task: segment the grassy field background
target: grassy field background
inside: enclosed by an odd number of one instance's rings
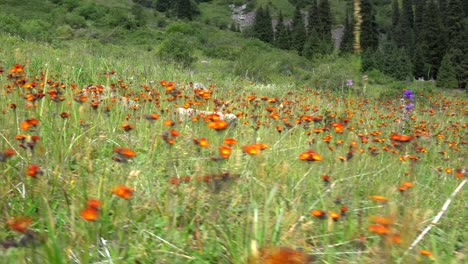
[[[309,256],[319,263],[466,263],[466,197],[462,189],[455,194],[443,216],[416,245],[411,245],[423,230],[429,226],[456,188],[466,181],[467,126],[467,94],[455,96],[435,90],[431,83],[410,83],[406,86],[375,81],[381,79],[370,74],[368,82],[352,70],[360,61],[354,57],[333,60],[305,75],[304,80],[287,79],[258,82],[230,71],[230,64],[214,60],[198,62],[189,70],[167,63],[147,50],[81,43],[60,47],[55,47],[2,35],[0,53],[1,114],[0,119],[0,187],[2,215],[0,263],[307,263]],[[224,128],[223,123],[207,116],[197,116],[181,121],[175,112],[176,107],[231,113],[237,115],[237,123]],[[313,80],[332,80],[336,78],[353,80],[353,85],[329,90],[314,85]],[[193,90],[192,83],[203,83],[207,90]],[[403,95],[409,89],[414,93],[413,101]]]

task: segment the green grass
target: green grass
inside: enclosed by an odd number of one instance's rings
[[[304,85],[304,81],[291,79],[276,83],[259,83],[229,72],[224,61],[197,62],[191,72],[149,55],[148,51],[101,44],[70,43],[62,49],[1,35],[0,62],[4,71],[1,75],[0,151],[13,148],[15,155],[0,163],[0,206],[3,210],[0,240],[27,241],[26,245],[0,250],[0,258],[6,263],[94,263],[101,262],[124,263],[247,263],[255,242],[259,247],[282,246],[302,250],[316,259],[318,263],[394,263],[400,259],[404,263],[464,263],[463,247],[466,239],[466,199],[461,192],[457,195],[441,220],[412,251],[401,259],[410,244],[431,221],[461,180],[455,177],[455,171],[466,165],[466,96],[452,97],[442,93],[417,91],[413,121],[404,128],[396,120],[401,116],[400,101],[404,90],[379,97],[377,92],[360,94],[333,92]],[[211,130],[203,120],[178,122],[173,110],[190,102],[198,109],[213,110],[221,101],[226,104],[223,109],[239,115],[237,126],[221,131]],[[90,85],[114,87],[118,96],[114,102],[107,91],[97,99],[101,104],[95,109],[91,108],[92,94],[82,104],[75,101],[78,91]],[[16,62],[24,66],[26,82],[36,81],[39,85],[30,91],[6,76]],[[378,235],[369,231],[373,215],[394,218],[388,235]],[[102,201],[99,219],[93,222],[79,217],[89,198]],[[12,230],[7,221],[20,216],[31,217],[29,236]],[[313,209],[339,213],[341,205],[348,208],[346,215],[335,222],[327,217],[323,220],[309,215]],[[390,134],[394,132],[408,134],[420,133],[421,137],[401,146],[391,146]],[[228,136],[237,140],[228,159],[215,161],[219,147]],[[114,148],[129,147],[138,154],[127,163],[115,162]],[[21,148],[15,137],[20,134],[40,137],[33,150]],[[201,82],[210,88],[211,96],[198,98],[188,86],[190,82]],[[111,193],[118,184],[134,188],[133,198],[126,200]],[[339,70],[355,72],[338,66],[359,63],[351,58],[326,65],[340,76],[348,76]],[[243,147],[254,143],[264,143],[269,147],[253,157],[243,153]],[[308,162],[299,159],[300,154],[311,148],[322,157],[322,161]],[[160,83],[161,79],[179,84],[180,95],[175,98]],[[342,134],[336,133],[331,125],[346,117],[351,117]],[[42,91],[45,97],[32,103],[24,99],[25,93]],[[30,118],[37,118],[40,124],[27,130],[20,130],[20,124]],[[173,145],[166,143],[162,136],[172,130],[180,132]],[[32,178],[26,174],[30,164],[39,164],[42,174]],[[328,116],[329,120],[317,123],[301,120],[306,116]],[[48,91],[60,89],[64,101],[53,102]],[[193,143],[194,138],[208,138],[209,148],[200,148]],[[415,186],[400,194],[398,189],[406,180]],[[381,203],[368,198],[375,195],[385,196],[389,202]],[[137,102],[133,110],[124,105],[125,97]],[[432,259],[418,254],[420,248],[432,251]],[[390,243],[392,235],[401,235],[401,244]],[[159,120],[147,121],[144,115],[159,114]],[[346,157],[351,147],[354,156],[346,162],[339,159]],[[165,126],[163,122],[168,119],[177,121],[173,127]],[[127,132],[120,127],[127,123],[135,127]],[[187,176],[191,182],[172,183]],[[279,119],[271,118],[269,110],[278,113]],[[322,175],[330,175],[330,183],[322,181]],[[369,150],[373,145],[379,154],[374,156]],[[60,118],[62,112],[70,113],[70,118]],[[41,77],[50,81],[42,88]],[[360,141],[365,135],[369,138],[368,144]],[[413,154],[418,160],[404,159]],[[9,107],[12,102],[18,106],[15,110]],[[319,133],[313,129],[330,128]],[[114,69],[116,74],[105,75]],[[273,104],[275,97],[282,101]],[[419,152],[423,146],[428,152]],[[332,136],[328,143],[323,139]]]

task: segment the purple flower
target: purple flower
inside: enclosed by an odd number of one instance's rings
[[[353,86],[353,80],[352,79],[348,79],[347,81],[346,79],[346,86],[351,87],[349,86]]]
[[[408,111],[412,111],[414,107],[414,103],[410,103],[407,105],[405,105],[405,109]]]
[[[414,99],[414,94],[412,90],[408,90],[404,91],[404,96],[405,98],[410,100],[411,101],[415,100]]]

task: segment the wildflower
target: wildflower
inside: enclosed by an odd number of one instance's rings
[[[117,147],[119,148],[115,148],[114,151],[117,155],[112,158],[114,161],[124,163],[128,162],[130,159],[136,156],[136,152],[128,148],[122,147]]]
[[[322,159],[322,157],[314,151],[312,150],[307,150],[299,155],[299,159],[305,161],[321,161]]]
[[[134,127],[135,126],[126,123],[121,126],[123,130],[127,132],[131,131]]]
[[[310,213],[311,215],[320,219],[325,219],[326,217],[326,213],[324,211],[320,210],[312,210]]]
[[[219,147],[220,156],[225,159],[229,158],[231,154],[231,148],[228,146],[224,146],[224,145]]]
[[[349,87],[353,86],[353,80],[351,79],[347,79],[345,84],[348,88]]]
[[[86,203],[86,208],[80,211],[80,216],[85,220],[90,221],[94,221],[98,220],[99,217],[101,204],[102,204],[100,200],[96,199],[89,199]]]
[[[225,138],[223,142],[225,145],[232,146],[236,144],[237,142],[235,139],[231,138]]]
[[[369,196],[370,199],[375,201],[384,203],[388,202],[388,199],[386,197],[378,195],[372,195],[374,196]]]
[[[269,248],[264,248],[259,251],[257,256],[250,259],[249,263],[260,264],[305,264],[313,262],[313,256],[309,255],[304,252],[284,247],[267,247]]]
[[[368,228],[369,231],[373,233],[375,233],[381,235],[385,235],[389,233],[389,228],[385,226],[376,224],[378,225],[370,225]]]
[[[229,125],[226,121],[222,120],[216,120],[214,121],[209,123],[208,126],[210,128],[219,131],[226,129]]]
[[[112,189],[112,193],[115,195],[127,200],[131,198],[133,195],[134,189],[123,185],[119,185]]]
[[[12,149],[7,149],[2,152],[0,152],[0,162],[6,161],[9,157],[13,156],[16,152]]]
[[[330,212],[329,214],[330,218],[334,221],[338,221],[340,217],[340,214],[336,212]]]
[[[415,96],[412,90],[405,90],[404,93],[404,98],[408,99],[408,100],[412,101],[414,100],[414,96]]]
[[[205,138],[198,138],[200,139],[195,139],[193,140],[195,144],[203,148],[207,148],[209,147],[209,143],[207,139]]]
[[[9,227],[13,230],[21,233],[25,233],[28,229],[32,222],[32,218],[30,217],[26,217],[21,216],[11,219],[7,220],[7,223]]]
[[[431,257],[432,257],[433,254],[430,251],[421,249],[420,251],[419,249],[419,253],[424,256]]]
[[[35,177],[42,174],[42,172],[39,165],[33,164],[32,164],[28,166],[27,175],[34,178]]]

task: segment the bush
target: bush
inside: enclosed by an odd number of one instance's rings
[[[190,67],[196,59],[194,55],[196,41],[192,38],[184,35],[180,33],[174,33],[168,35],[166,39],[160,44],[157,54],[161,59],[177,63],[185,67]]]
[[[14,16],[6,14],[2,15],[0,15],[0,30],[3,31],[10,33],[18,33],[18,30],[20,26],[20,22],[18,18]]]
[[[42,20],[34,19],[30,19],[32,20],[27,20],[21,24],[19,31],[21,35],[25,37],[25,38],[34,39],[42,41],[47,41],[50,39],[51,33],[49,30],[52,29],[52,25]]]
[[[76,29],[82,28],[86,28],[86,22],[85,18],[73,12],[74,13],[67,13],[65,16],[65,21],[71,28]]]

